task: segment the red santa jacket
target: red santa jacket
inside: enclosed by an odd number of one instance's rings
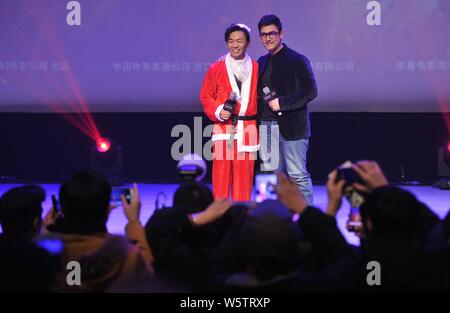
[[[241,116],[252,116],[257,114],[257,93],[258,63],[252,60],[251,74],[241,85],[241,90],[240,92],[231,69],[230,58],[230,54],[227,54],[224,61],[219,61],[211,65],[207,73],[203,83],[200,95],[200,99],[206,115],[215,123],[212,137],[212,141],[229,140],[232,127],[232,122],[230,118],[228,121],[221,121],[219,115],[224,103],[229,99],[230,93],[233,90],[236,94],[237,105],[233,114]],[[257,120],[238,120],[235,129],[235,134],[234,138],[237,142],[238,152],[253,152],[259,149],[258,139]]]

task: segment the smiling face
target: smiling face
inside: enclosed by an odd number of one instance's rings
[[[278,52],[281,48],[281,43],[283,36],[283,31],[279,32],[278,27],[273,24],[265,26],[262,26],[260,30],[260,35],[261,41],[264,46],[268,51],[270,54],[274,54]]]
[[[249,44],[243,31],[233,31],[229,36],[227,42],[227,46],[231,56],[235,59],[243,59],[245,56],[246,50]]]

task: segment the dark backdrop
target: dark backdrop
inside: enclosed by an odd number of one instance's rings
[[[328,171],[345,160],[371,159],[378,160],[392,182],[400,182],[402,167],[407,180],[428,183],[437,178],[437,147],[443,145],[449,137],[442,114],[431,113],[312,113],[311,118],[313,136],[311,140],[308,165],[314,181],[325,182]],[[61,181],[78,170],[90,168],[90,149],[93,144],[92,140],[56,114],[2,113],[0,117],[0,174],[5,182],[10,178],[22,181]],[[171,137],[171,128],[178,124],[185,124],[193,129],[194,116],[202,116],[197,113],[98,113],[93,116],[101,133],[124,147],[124,176],[133,180],[153,182],[171,182],[177,180],[176,163],[170,156],[172,144],[178,139]],[[208,162],[208,174],[206,180],[210,181],[211,164]],[[203,124],[208,120],[203,116]]]

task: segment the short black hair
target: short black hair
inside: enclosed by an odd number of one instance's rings
[[[26,185],[13,188],[4,193],[0,199],[0,223],[4,233],[19,236],[28,235],[33,228],[33,224],[36,219],[41,220],[42,211],[42,203],[45,199],[45,191],[41,186],[35,185]]]
[[[248,30],[236,24],[231,24],[226,30],[224,35],[225,39],[225,42],[228,42],[229,38],[231,34],[232,33],[236,31],[242,31],[244,34],[248,43],[250,42],[250,35]]]
[[[301,235],[297,225],[292,222],[292,215],[288,208],[276,200],[267,200],[260,203],[248,213],[241,227],[239,237],[243,260],[251,266],[256,276],[263,280],[267,280],[279,275],[285,275],[295,270],[298,266],[300,262],[300,257],[298,245]]]
[[[365,201],[361,206],[360,211],[363,222],[366,223],[369,218],[372,222],[374,234],[381,235],[395,233],[410,233],[414,231],[416,226],[420,208],[420,204],[414,195],[407,191],[397,187],[391,186],[386,186],[377,189],[373,192],[367,195]]]
[[[109,210],[110,198],[112,189],[111,185],[105,176],[99,173],[93,172],[79,172],[68,181],[63,184],[60,189],[59,194],[61,206],[61,210],[65,219],[86,223],[92,225],[103,226],[106,222],[107,217]]]
[[[260,20],[258,24],[258,30],[260,31],[263,26],[275,25],[278,29],[279,33],[280,32],[283,30],[281,20],[275,15],[264,15]]]
[[[210,189],[206,186],[200,183],[196,182],[189,182],[181,185],[176,191],[174,195],[173,201],[173,205],[187,210],[192,213],[199,212],[205,210],[214,200],[213,195]]]

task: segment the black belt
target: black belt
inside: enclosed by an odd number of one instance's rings
[[[246,121],[251,120],[257,120],[258,115],[247,116],[243,116],[235,115],[233,114],[231,117],[232,121],[234,122],[238,120],[245,120],[243,121],[248,120]]]
[[[233,146],[235,131],[236,124],[238,120],[257,120],[257,115],[247,116],[241,116],[233,114],[231,115],[232,127],[230,138],[228,141],[228,144],[230,148]]]

